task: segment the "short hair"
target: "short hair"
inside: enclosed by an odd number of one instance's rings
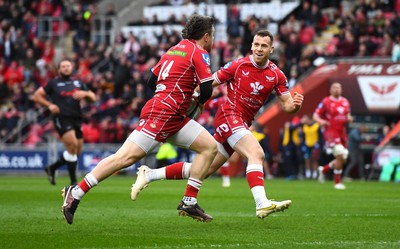
[[[58,64],[57,67],[57,69],[60,69],[61,65],[62,62],[67,61],[71,63],[72,66],[73,64],[72,60],[71,60],[67,58],[63,58],[65,59],[61,59]]]
[[[256,32],[255,36],[266,37],[270,37],[271,43],[272,45],[274,40],[272,33],[266,30],[260,30]]]
[[[212,28],[214,24],[214,18],[209,16],[204,16],[196,14],[192,14],[194,15],[190,16],[185,26],[182,31],[182,37],[185,39],[192,39],[197,40],[201,39],[206,33],[212,34]]]

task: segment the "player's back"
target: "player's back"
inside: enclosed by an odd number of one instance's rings
[[[200,83],[201,77],[200,79],[197,72],[199,70],[196,66],[196,61],[209,59],[207,52],[198,45],[197,45],[195,41],[186,39],[181,41],[176,45],[172,47],[165,53],[157,64],[152,70],[155,75],[158,75],[157,85],[154,98],[157,98],[168,105],[178,109],[187,109],[188,106],[195,87]],[[206,65],[206,61],[201,63]],[[179,111],[183,113],[185,111]]]

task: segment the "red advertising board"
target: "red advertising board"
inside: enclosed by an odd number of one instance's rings
[[[351,102],[353,114],[361,115],[398,114],[400,110],[400,64],[386,63],[357,63],[343,62],[337,64],[337,71],[330,80],[329,84],[335,81],[341,82],[343,86],[343,95]]]

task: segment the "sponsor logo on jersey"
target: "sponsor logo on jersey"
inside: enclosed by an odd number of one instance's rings
[[[229,68],[231,66],[232,62],[230,62],[226,63],[223,67],[225,69]]]
[[[341,106],[339,106],[338,108],[337,106],[337,111],[341,114],[343,114],[345,110],[345,108]]]
[[[203,52],[202,57],[203,61],[208,65],[210,66],[211,62],[210,64],[210,58],[208,54],[204,53]]]
[[[156,86],[156,90],[155,93],[166,90],[166,86],[163,84],[159,84]]]
[[[182,57],[186,57],[187,53],[187,52],[176,50],[169,50],[167,53],[167,55],[178,56]]]
[[[74,89],[70,91],[62,91],[60,92],[60,96],[64,96],[67,97],[68,96],[72,96],[76,91],[80,91],[78,89]]]
[[[254,83],[250,83],[250,85],[253,89],[253,91],[249,94],[255,95],[259,95],[259,91],[263,89],[265,87],[259,83],[261,82],[256,82]]]
[[[270,76],[265,76],[267,80],[267,81],[271,82],[275,80],[275,76],[269,77]]]
[[[264,103],[260,101],[255,98],[251,97],[248,97],[240,96],[240,101],[252,107],[252,108],[256,108],[261,106]]]

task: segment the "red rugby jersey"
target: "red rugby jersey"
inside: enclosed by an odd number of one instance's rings
[[[250,127],[250,125],[256,114],[266,101],[270,93],[274,90],[277,95],[280,96],[286,94],[290,94],[288,90],[287,78],[284,74],[274,63],[270,61],[263,67],[258,66],[254,61],[251,55],[228,63],[213,75],[215,80],[220,83],[227,83],[227,99],[220,107],[223,111],[224,115],[233,115],[240,116]]]

